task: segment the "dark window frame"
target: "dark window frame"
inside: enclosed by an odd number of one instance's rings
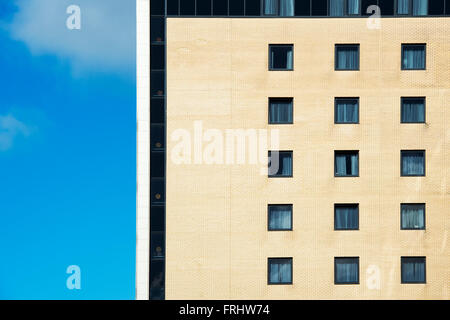
[[[268,124],[271,125],[286,125],[293,124],[294,122],[294,98],[292,97],[269,97],[268,100]],[[292,113],[292,122],[271,122],[270,116],[270,112],[271,100],[279,100],[288,101],[291,103]]]
[[[360,283],[360,257],[358,256],[342,256],[338,257],[334,257],[334,284],[337,285],[359,285]],[[335,262],[340,259],[356,259],[357,263],[357,278],[358,278],[357,282],[337,282],[337,263]]]
[[[360,223],[359,214],[359,203],[335,203],[334,206],[334,231],[359,231],[359,221]],[[348,229],[340,228],[336,228],[336,208],[339,207],[344,207],[347,206],[356,206],[357,210],[357,227],[355,228]]]
[[[293,204],[268,204],[267,209],[267,231],[293,231]],[[274,207],[277,206],[289,206],[291,210],[290,228],[288,229],[271,229],[270,226],[270,207]]]
[[[400,150],[400,176],[403,177],[425,177],[426,175],[426,150],[424,149],[404,149]],[[414,152],[423,152],[424,166],[424,172],[422,175],[412,174],[403,174],[403,152],[408,153],[409,151]]]
[[[403,230],[426,230],[426,203],[401,203],[400,206],[400,229]],[[403,220],[402,209],[403,205],[423,205],[424,224],[423,228],[404,228],[403,225]]]
[[[268,172],[268,178],[292,178],[293,176],[293,169],[294,163],[293,154],[293,150],[269,150],[268,153],[268,159],[270,159],[271,152],[278,152],[279,154],[284,153],[290,153],[291,155],[292,166],[291,175],[270,175]],[[269,165],[268,163],[268,167],[269,169]]]
[[[426,123],[426,97],[424,96],[403,96],[401,97],[401,101],[400,108],[401,106],[400,119],[400,123],[405,124],[422,124]],[[402,114],[403,116],[403,101],[410,99],[423,99],[424,109],[424,121],[422,122],[405,122],[401,119],[403,119]]]
[[[293,283],[293,257],[268,257],[267,261],[268,265],[267,272],[267,284],[270,285],[292,285]],[[291,266],[291,281],[289,282],[271,282],[270,279],[270,273],[271,263],[269,263],[273,260],[290,260]]]
[[[402,43],[401,46],[401,70],[408,71],[423,70],[427,70],[426,67],[427,63],[427,48],[426,43]],[[404,60],[404,48],[409,46],[423,46],[424,48],[424,67],[422,68],[404,68],[403,62]]]
[[[359,43],[357,44],[335,44],[335,55],[334,60],[335,58],[334,69],[336,71],[360,71],[360,45]],[[357,69],[338,69],[338,49],[345,47],[357,47],[358,59],[358,64]]]
[[[360,170],[359,155],[359,150],[334,150],[334,177],[339,177],[337,178],[346,177],[359,177]],[[336,154],[339,153],[349,153],[351,152],[355,152],[357,153],[358,161],[358,171],[357,175],[338,175],[336,174],[337,170],[336,165]]]
[[[271,43],[268,47],[268,70],[271,71],[294,71],[294,44],[282,44]],[[271,48],[274,47],[291,47],[292,51],[292,67],[291,69],[285,68],[272,68],[271,65]]]
[[[360,101],[359,97],[335,97],[334,102],[334,123],[337,124],[360,124]],[[337,109],[338,103],[336,103],[340,100],[356,100],[357,104],[358,114],[358,118],[357,122],[338,122],[337,119]]]
[[[426,256],[401,256],[400,266],[401,276],[401,284],[426,284],[427,282],[427,273],[426,268],[427,270],[426,263]],[[424,281],[404,281],[403,272],[403,262],[404,260],[408,260],[411,259],[423,259],[424,265]]]

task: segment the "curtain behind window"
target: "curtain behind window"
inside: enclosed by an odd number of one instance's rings
[[[411,0],[398,0],[397,5],[397,14],[409,14],[409,1]]]
[[[427,15],[428,13],[428,0],[413,0],[413,15],[416,16],[420,16]]]
[[[424,154],[421,152],[408,152],[403,154],[402,159],[402,173],[405,175],[423,175],[424,173]]]
[[[421,259],[404,259],[402,265],[402,278],[404,282],[425,282],[425,264],[423,260]]]
[[[352,15],[355,14],[359,14],[359,0],[348,0],[347,4],[348,6],[348,14]]]
[[[288,49],[286,57],[287,61],[286,62],[286,68],[289,69],[293,69],[293,54],[292,47]]]
[[[330,6],[329,11],[330,9],[329,15],[332,16],[344,16],[344,1],[346,0],[329,0],[329,4]]]
[[[290,206],[270,206],[269,208],[270,212],[269,219],[269,229],[272,230],[287,229],[291,229],[291,223],[292,207]]]
[[[404,99],[402,102],[402,111],[401,109],[402,122],[409,123],[425,122],[425,108],[423,99]]]
[[[276,100],[270,102],[270,123],[292,123],[293,119],[292,108],[292,102],[290,101],[281,101],[283,100],[276,101]]]
[[[358,154],[336,154],[336,160],[335,158],[336,168],[336,175],[341,176],[351,176],[358,175]]]
[[[336,206],[335,211],[335,228],[338,229],[357,229],[358,227],[358,207],[353,205],[354,206],[344,206],[340,205],[342,206]]]
[[[350,69],[348,70],[358,69],[359,60],[358,49],[355,47],[339,47],[337,51],[337,68],[340,69]]]
[[[292,158],[290,154],[282,154],[281,156],[282,160],[281,165],[282,163],[282,168],[281,173],[282,175],[286,175],[288,176],[292,175]]]
[[[358,282],[358,266],[357,262],[353,259],[339,259],[337,260],[336,261],[336,282],[339,283],[354,283]]]
[[[353,100],[342,100],[340,99],[336,101],[336,122],[339,123],[357,123],[358,121],[358,105],[357,101]]]
[[[422,69],[426,66],[424,65],[425,61],[425,51],[423,46],[407,46],[409,47],[404,47],[403,58],[403,65],[404,69]]]
[[[267,15],[276,15],[277,13],[277,8],[278,0],[264,0],[264,14]]]
[[[294,0],[280,0],[280,16],[294,16]]]
[[[289,261],[280,259],[279,261],[275,260],[271,261],[270,264],[270,282],[273,283],[288,283],[292,282],[291,273],[292,264]]]
[[[424,205],[404,204],[401,206],[402,222],[402,228],[409,229],[423,229],[425,224],[424,217]]]

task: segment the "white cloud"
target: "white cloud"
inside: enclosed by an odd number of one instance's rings
[[[28,46],[32,53],[37,55],[50,54],[63,58],[69,59],[76,70],[80,71],[95,71],[134,72],[135,50],[135,6],[133,0],[15,0],[18,10],[12,22],[8,27],[12,38],[23,42]],[[70,15],[65,12],[70,5],[78,5],[81,10],[81,30],[69,30],[66,25],[66,20]]]
[[[5,151],[11,148],[16,137],[19,136],[28,136],[30,133],[30,128],[22,122],[16,119],[13,115],[0,116],[0,151]]]

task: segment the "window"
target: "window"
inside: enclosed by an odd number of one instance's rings
[[[244,14],[244,8],[245,2],[242,0],[229,0],[229,15],[232,16],[243,16]]]
[[[401,257],[401,283],[426,283],[426,257]]]
[[[359,257],[335,257],[335,284],[359,284]]]
[[[408,15],[410,11],[409,12],[410,5],[410,1],[412,0],[398,0],[397,3],[397,14],[400,15]]]
[[[292,284],[292,258],[268,258],[268,284]]]
[[[294,0],[264,0],[264,15],[286,16],[294,16]]]
[[[211,0],[196,0],[197,12],[196,14],[199,16],[203,15],[208,16],[212,15],[211,14]]]
[[[269,98],[269,124],[293,124],[293,98]]]
[[[335,45],[335,70],[359,70],[359,44],[348,44],[343,45]]]
[[[360,14],[359,0],[329,0],[329,15],[332,16],[358,15]]]
[[[412,0],[412,1],[413,7],[412,12],[414,16],[424,16],[428,14],[428,0]]]
[[[401,98],[401,123],[425,123],[425,98],[421,97],[415,98],[411,98]]]
[[[288,230],[292,230],[292,203],[287,205],[268,205],[268,231]]]
[[[335,177],[359,176],[359,155],[358,151],[335,151]]]
[[[228,1],[226,0],[213,0],[213,15],[218,15],[218,16],[222,15],[223,16],[227,16],[228,14]]]
[[[335,204],[334,212],[335,226],[335,230],[359,230],[359,209],[358,204]]]
[[[195,15],[195,0],[181,0],[180,3],[180,15]]]
[[[415,229],[421,230],[425,229],[425,204],[401,204],[401,229],[406,230],[417,230]]]
[[[425,176],[425,150],[401,150],[401,176]]]
[[[269,45],[269,70],[293,70],[293,44],[287,45]]]
[[[269,177],[292,177],[292,158],[293,154],[292,151],[269,151]]]
[[[375,11],[374,7],[370,8],[372,9],[368,11],[367,9],[371,6],[377,6],[379,5],[377,1],[378,0],[363,0],[361,1],[362,15],[367,16],[373,15],[373,14],[377,12]]]
[[[359,98],[335,98],[335,124],[355,123],[359,123]]]
[[[327,1],[329,0],[313,0],[315,1],[311,1],[311,7],[312,5],[311,12],[312,16],[327,16]]]
[[[296,0],[295,3],[295,15],[298,16],[310,16],[311,14],[310,1],[298,0]]]
[[[426,66],[425,57],[425,44],[402,44],[402,70],[424,70]]]
[[[245,5],[245,15],[248,16],[260,16],[260,0],[246,0]]]
[[[392,16],[394,13],[394,0],[383,0],[379,2],[379,6],[381,11],[381,16]]]

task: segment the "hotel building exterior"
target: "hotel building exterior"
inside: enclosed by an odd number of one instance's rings
[[[137,222],[136,299],[450,299],[450,293],[450,0],[151,0],[137,0]]]

